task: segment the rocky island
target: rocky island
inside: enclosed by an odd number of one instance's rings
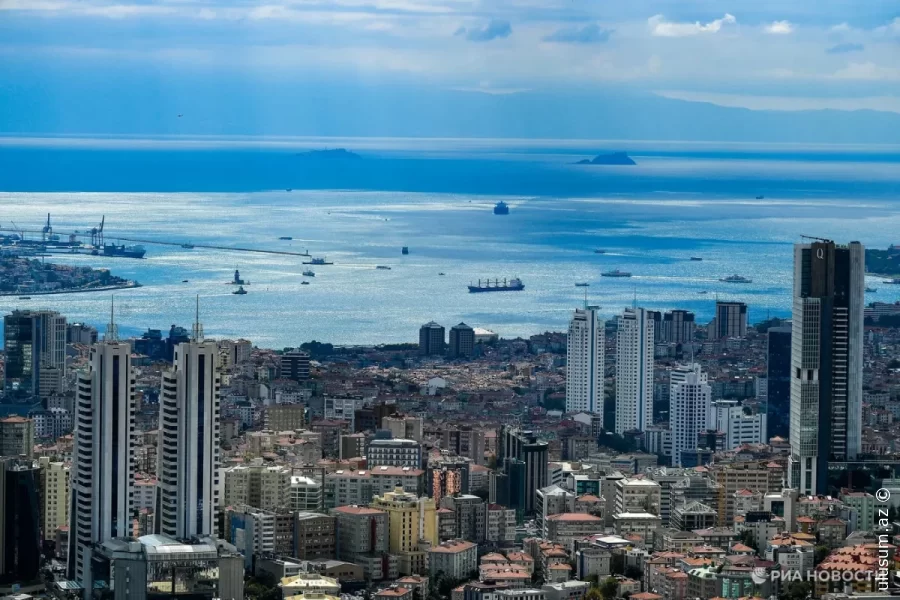
[[[45,263],[39,260],[13,256],[0,256],[0,296],[40,295],[100,291],[128,288],[141,287],[138,281],[128,280],[112,275],[107,269],[96,269],[49,263]]]
[[[625,152],[615,152],[613,153],[596,155],[593,159],[584,159],[577,162],[574,164],[583,165],[637,165]]]

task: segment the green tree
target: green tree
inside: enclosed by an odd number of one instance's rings
[[[810,582],[802,581],[793,581],[784,586],[779,596],[779,600],[805,600],[811,596],[812,586]]]
[[[602,595],[599,587],[591,587],[586,594],[585,600],[604,600]]]
[[[610,571],[612,575],[624,575],[625,568],[624,561],[624,555],[620,553],[613,553],[611,557],[610,564]]]
[[[830,550],[827,546],[823,545],[817,545],[814,550],[814,565],[818,565],[827,557],[830,552]]]
[[[604,600],[612,600],[617,596],[618,588],[618,581],[613,577],[609,577],[604,580],[600,586],[600,593]]]
[[[625,577],[636,580],[641,580],[643,573],[642,575],[641,569],[637,567],[632,565],[625,566],[624,573]]]

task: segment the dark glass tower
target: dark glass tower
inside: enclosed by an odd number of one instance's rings
[[[38,577],[40,566],[40,504],[38,496],[39,470],[31,460],[15,458],[0,459],[0,584],[22,584],[35,581]]]
[[[791,362],[791,326],[770,327],[767,337],[767,434],[769,438],[777,436],[788,439],[790,432],[790,384]]]

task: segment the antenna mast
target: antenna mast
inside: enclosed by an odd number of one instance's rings
[[[115,323],[114,318],[114,296],[111,296],[111,302],[110,321],[107,325],[105,336],[105,340],[108,341],[114,342],[118,341],[118,329]]]

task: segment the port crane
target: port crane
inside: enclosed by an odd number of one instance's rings
[[[194,248],[241,252],[307,257],[311,257],[308,251],[298,252],[217,245],[205,244],[190,244]],[[83,232],[77,231],[65,233],[60,232],[56,235],[67,235],[71,244],[79,237],[89,237],[91,249],[102,248],[105,243],[105,215],[103,215],[99,225]],[[26,233],[41,235],[41,243],[51,242],[52,231],[49,212],[47,222],[41,230],[25,230],[12,222],[12,228],[0,226],[0,232],[11,232],[19,235],[23,241]],[[121,236],[115,236],[116,240],[155,245],[183,247],[185,243],[179,242],[172,242],[150,239]]]

